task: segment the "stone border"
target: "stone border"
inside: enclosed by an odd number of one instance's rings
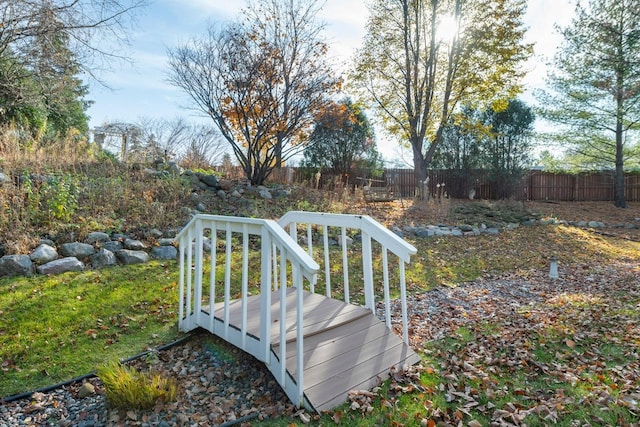
[[[27,255],[5,255],[0,258],[0,277],[25,276],[31,276],[35,274],[50,275],[59,274],[70,271],[81,271],[88,268],[99,269],[119,265],[128,265],[144,263],[152,259],[169,260],[177,258],[178,252],[173,238],[162,238],[162,233],[158,230],[151,230],[149,234],[158,239],[158,246],[147,247],[143,242],[122,234],[116,234],[110,235],[103,232],[95,232],[89,233],[83,242],[74,242],[57,244],[50,239],[41,239],[39,246]]]

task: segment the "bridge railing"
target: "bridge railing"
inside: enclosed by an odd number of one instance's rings
[[[200,327],[205,328],[264,362],[278,379],[293,402],[299,406],[303,404],[304,379],[302,370],[304,349],[303,328],[297,327],[297,372],[293,389],[287,389],[286,340],[286,297],[287,283],[297,289],[296,325],[304,325],[303,308],[303,284],[315,283],[319,265],[275,222],[270,220],[208,215],[201,214],[194,217],[178,234],[180,275],[179,284],[179,328],[185,332]],[[256,338],[247,332],[248,316],[247,298],[251,295],[250,289],[260,288],[260,337],[256,345]],[[279,354],[275,360],[271,351],[272,336],[271,297],[273,290],[280,290],[279,333]],[[240,331],[230,326],[230,303],[240,299],[242,316]]]
[[[292,238],[306,248],[308,254],[324,267],[317,277],[324,282],[324,292],[328,298],[335,293],[343,293],[345,302],[351,302],[351,296],[364,295],[364,306],[375,314],[376,294],[381,295],[384,302],[384,317],[387,327],[391,330],[391,286],[392,276],[400,298],[402,319],[403,339],[408,345],[408,317],[407,312],[405,267],[410,261],[410,257],[417,252],[416,248],[370,217],[361,215],[336,214],[293,211],[285,214],[278,222],[283,228],[288,229]],[[358,246],[348,244],[350,236],[360,239],[362,266],[355,266],[349,261]],[[362,274],[362,282],[353,280],[349,273],[354,270]],[[397,264],[396,275],[390,276],[394,257]],[[339,247],[340,262],[335,262],[336,246]],[[314,280],[310,284],[312,293],[318,281]],[[374,261],[374,250],[377,262],[379,257],[379,263]],[[338,269],[334,268],[338,265],[342,266]]]

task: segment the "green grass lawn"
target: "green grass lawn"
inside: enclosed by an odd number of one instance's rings
[[[0,281],[0,359],[2,370],[0,374],[0,397],[28,391],[83,375],[116,358],[125,358],[176,339],[180,336],[177,327],[177,262],[152,262],[142,265],[52,276],[35,276],[27,278],[5,278]]]

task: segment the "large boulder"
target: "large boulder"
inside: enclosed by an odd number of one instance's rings
[[[81,261],[74,257],[67,257],[58,259],[42,265],[38,266],[36,270],[39,274],[48,275],[59,274],[71,271],[80,271],[84,270],[85,266]]]
[[[58,259],[58,253],[55,248],[47,244],[40,244],[29,256],[32,261],[36,264],[39,265],[45,264],[54,260]]]
[[[151,257],[158,259],[168,260],[177,258],[177,249],[173,246],[159,246],[151,248]]]
[[[117,261],[114,252],[103,248],[101,249],[95,254],[90,257],[90,263],[93,268],[98,269],[117,265]]]
[[[173,238],[162,238],[158,240],[158,245],[161,246],[173,246],[175,242],[175,239]]]
[[[105,242],[100,245],[102,249],[104,249],[114,253],[124,248],[122,242],[114,240],[106,242]]]
[[[33,275],[33,263],[28,255],[7,255],[0,258],[0,277],[11,276],[29,276]]]
[[[124,249],[116,252],[116,256],[119,261],[125,265],[138,264],[144,263],[149,261],[149,256],[146,252],[142,251],[138,251],[132,250]]]
[[[219,188],[218,187],[218,177],[215,175],[206,175],[204,174],[200,176],[200,181],[204,183],[209,187]]]
[[[102,232],[92,232],[87,235],[87,236],[85,240],[85,243],[89,244],[93,244],[97,243],[106,242],[110,240],[110,236],[106,233]]]
[[[83,259],[87,258],[92,255],[96,252],[95,248],[91,245],[86,243],[76,242],[67,243],[60,245],[59,252],[61,256],[66,257],[74,257],[79,259]]]
[[[139,240],[127,238],[124,242],[124,248],[130,250],[134,250],[134,251],[138,250],[142,250],[146,248],[145,244]]]

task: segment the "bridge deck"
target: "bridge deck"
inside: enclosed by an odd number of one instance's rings
[[[396,334],[391,331],[367,309],[304,291],[304,394],[311,406],[318,411],[330,409],[346,401],[349,390],[369,389],[376,385],[379,378],[387,377],[390,367],[418,363],[420,359]],[[288,371],[292,378],[296,378],[296,309],[297,296],[294,288],[288,288],[286,300],[287,313],[286,324],[286,355]],[[260,294],[247,298],[247,333],[260,340]],[[279,327],[280,293],[276,291],[271,294],[271,334],[273,355],[279,355]],[[236,330],[241,330],[242,306],[240,299],[230,303],[229,322]],[[216,323],[222,323],[224,305],[220,303],[213,305]]]

